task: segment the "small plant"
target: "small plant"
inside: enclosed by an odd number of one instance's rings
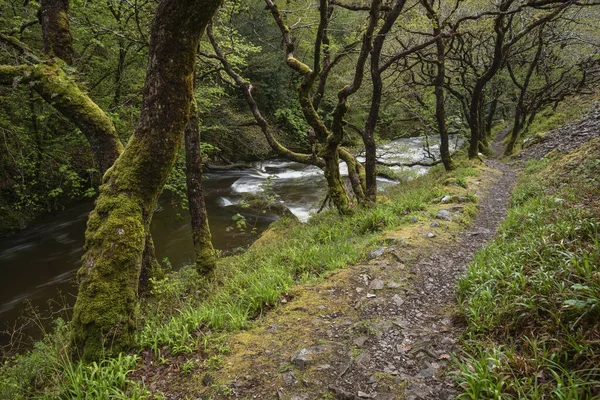
[[[192,359],[188,359],[182,364],[181,369],[183,374],[189,374],[198,367],[199,363],[198,364],[198,360]]]
[[[214,370],[217,370],[222,368],[224,361],[222,356],[220,355],[213,355],[215,356],[210,356],[207,360],[207,367]]]

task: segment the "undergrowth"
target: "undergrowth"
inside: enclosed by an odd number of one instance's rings
[[[383,231],[410,224],[413,216],[431,214],[443,196],[449,193],[470,197],[469,191],[459,186],[468,186],[467,178],[479,174],[479,167],[463,160],[455,172],[447,174],[441,166],[434,167],[425,175],[387,189],[377,206],[370,208],[359,208],[353,215],[341,217],[333,211],[317,214],[306,225],[282,218],[245,253],[220,259],[212,276],[200,277],[192,266],[169,274],[164,279],[152,280],[152,294],[142,301],[137,353],[149,349],[154,355],[155,362],[159,364],[172,355],[200,352],[206,357],[203,362],[215,364],[229,349],[222,339],[224,333],[245,328],[263,313],[279,305],[287,298],[294,285],[318,279],[328,272],[362,260],[368,252],[381,245]],[[141,399],[151,396],[145,386],[130,376],[140,358],[135,355],[122,355],[98,363],[86,364],[70,361],[67,350],[69,345],[69,325],[59,320],[57,328],[28,352],[9,359],[0,368],[0,399],[40,398]],[[190,372],[197,364],[183,363],[183,372]],[[472,203],[465,210],[464,223],[475,207]]]
[[[529,162],[514,193],[510,210],[495,240],[476,255],[465,276],[459,283],[459,304],[467,325],[463,351],[456,360],[459,370],[456,377],[464,391],[460,398],[481,399],[583,399],[600,398],[600,214],[596,200],[600,194],[600,141],[596,140],[573,154],[556,159]]]
[[[129,373],[136,369],[138,356],[121,354],[117,357],[105,360],[99,363],[84,364],[71,361],[68,350],[69,336],[69,326],[61,319],[57,319],[52,333],[48,334],[41,340],[35,343],[34,348],[26,353],[17,356],[0,367],[0,398],[16,400],[36,398],[37,399],[87,399],[91,400],[128,399],[144,399],[150,397],[150,393],[143,385],[129,378]]]

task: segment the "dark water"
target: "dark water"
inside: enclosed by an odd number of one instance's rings
[[[19,234],[0,240],[0,330],[9,329],[29,305],[36,307],[43,313],[49,308],[48,301],[57,299],[62,292],[63,302],[69,305],[74,303],[76,291],[74,280],[83,252],[82,248],[87,217],[94,205],[91,201],[71,206],[66,210],[41,217]],[[208,173],[204,182],[204,190],[214,246],[218,249],[226,251],[249,244],[278,217],[270,214],[258,214],[237,205],[245,193],[273,192],[295,214],[305,222],[316,209],[325,196],[325,182],[322,174],[317,168],[281,160],[273,160],[256,165],[255,169],[221,171]],[[191,263],[194,257],[188,212],[172,206],[170,195],[165,193],[160,199],[158,212],[154,215],[151,228],[158,259],[168,258],[175,269]],[[396,141],[381,147],[381,157],[390,161],[407,161],[423,159],[422,138],[411,138]],[[236,229],[227,229],[234,225],[232,218],[238,212],[245,217],[250,230],[255,227],[255,233],[243,233]],[[0,345],[8,342],[8,335],[0,334]],[[424,172],[425,168],[414,168],[414,174]]]

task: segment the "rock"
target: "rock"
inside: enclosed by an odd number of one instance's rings
[[[369,352],[364,351],[355,358],[355,362],[358,364],[366,367],[370,361],[371,360],[371,356]]]
[[[367,258],[368,261],[379,258],[380,257],[384,254],[385,250],[384,248],[379,248],[377,249],[372,251],[368,253]]]
[[[444,195],[446,196],[443,196],[440,202],[443,203],[447,203],[451,201],[452,200],[452,196],[448,195]]]
[[[315,367],[315,370],[320,371],[327,370],[332,368],[331,365],[327,364],[322,364]]]
[[[362,347],[364,344],[368,339],[368,337],[364,336],[362,336],[357,338],[352,342],[358,347]]]
[[[406,328],[410,326],[410,323],[407,321],[400,318],[396,319],[398,320],[393,321],[393,324],[401,328]]]
[[[413,224],[418,222],[418,218],[416,216],[412,216],[409,221],[409,222]]]
[[[314,347],[306,348],[302,349],[297,352],[291,357],[290,362],[298,368],[303,370],[312,360],[311,355],[321,354],[329,350],[326,346],[323,345],[313,346]]]
[[[438,368],[436,368],[432,365],[427,362],[424,363],[425,367],[425,368],[422,369],[417,376],[420,377],[427,378],[432,377],[435,375],[439,367],[439,365],[437,365]]]
[[[299,221],[296,215],[291,212],[284,204],[276,200],[263,197],[259,195],[253,194],[245,194],[244,199],[249,208],[259,212],[266,211],[283,217],[284,216],[292,219],[296,221]]]
[[[398,371],[392,368],[385,367],[384,370],[385,373],[392,375],[398,375]]]
[[[393,400],[397,397],[393,394],[389,393],[379,393],[373,398],[376,400]]]
[[[430,227],[435,228],[440,226],[440,222],[439,221],[435,221],[431,223],[430,226]]]
[[[436,216],[438,219],[447,220],[451,220],[451,217],[452,215],[450,211],[443,209],[444,210],[439,210],[436,215]]]
[[[392,298],[392,302],[398,307],[401,307],[404,303],[404,301],[399,295],[395,294]]]
[[[389,288],[393,289],[401,287],[401,285],[395,282],[391,281],[389,282],[388,282],[386,286]]]
[[[481,227],[474,231],[467,233],[472,236],[480,235],[487,235],[491,234],[491,230]]]
[[[376,296],[376,294],[371,293],[367,293],[366,297],[369,298],[375,298]]]
[[[467,197],[460,196],[456,198],[459,203],[463,203],[472,202],[471,198]]]
[[[289,386],[293,385],[293,384],[297,383],[297,379],[293,371],[288,371],[283,374],[283,379],[285,384]]]
[[[384,285],[385,286],[383,281],[378,279],[374,279],[369,285],[369,289],[372,290],[380,290],[384,289]]]
[[[429,238],[434,238],[435,236],[436,235],[430,232],[427,234],[428,239]]]
[[[347,392],[340,388],[330,386],[328,389],[329,391],[334,393],[338,400],[354,400],[358,398],[353,394],[348,392]]]
[[[211,386],[213,384],[214,380],[213,376],[211,374],[207,373],[206,373],[203,378],[202,380],[202,384],[207,387]]]
[[[357,394],[359,398],[372,398],[372,396],[370,394],[360,391],[359,390]]]

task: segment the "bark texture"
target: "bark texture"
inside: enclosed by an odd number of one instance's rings
[[[137,127],[124,152],[106,174],[95,208],[90,215],[86,233],[86,252],[78,275],[80,282],[79,294],[74,308],[72,345],[76,356],[88,360],[94,360],[126,350],[134,344],[134,334],[136,329],[138,286],[142,265],[142,257],[146,243],[146,234],[158,198],[183,142],[184,131],[188,121],[190,101],[193,93],[193,70],[200,34],[220,4],[218,0],[164,0],[159,3],[151,28],[148,65],[140,117]]]
[[[202,156],[200,148],[200,133],[196,102],[192,99],[189,121],[185,131],[186,178],[187,188],[187,195],[191,220],[192,237],[195,253],[195,262],[197,271],[202,275],[206,275],[214,269],[216,262],[216,258],[211,239],[211,234],[206,209],[202,185]]]
[[[68,64],[72,64],[73,58],[72,38],[68,14],[69,4],[69,0],[41,0],[40,6],[39,17],[42,28],[44,43],[44,51],[47,55],[58,57]]]

